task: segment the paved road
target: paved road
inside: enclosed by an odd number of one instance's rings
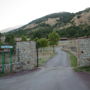
[[[66,52],[62,51],[61,48],[56,48],[55,53],[56,51],[56,56],[54,57],[45,64],[45,67],[70,67],[69,58]]]
[[[46,63],[43,68],[39,70],[31,73],[25,74],[24,75],[5,78],[0,79],[0,90],[90,90],[90,74],[84,73],[77,73],[72,70],[69,65],[68,55],[59,48],[57,48],[56,51],[57,51],[57,55]]]

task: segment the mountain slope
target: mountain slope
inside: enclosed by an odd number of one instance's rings
[[[76,30],[77,32],[76,28],[78,27],[79,30],[78,31],[80,30],[81,29],[88,29],[90,25],[90,8],[88,8],[84,10],[76,13],[71,13],[67,12],[57,13],[51,14],[35,20],[31,22],[26,25],[23,26],[23,27],[13,30],[15,31],[8,32],[9,34],[13,34],[19,36],[23,35],[27,35],[31,37],[32,38],[36,38],[36,37],[40,38],[43,37],[47,37],[50,32],[55,31],[59,31],[59,33],[63,31],[61,30],[65,31],[67,28],[69,32],[69,29],[74,28],[74,30]],[[79,32],[81,33],[82,33],[81,31]],[[65,35],[64,36],[65,38]]]

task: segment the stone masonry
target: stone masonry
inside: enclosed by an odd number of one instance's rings
[[[32,41],[28,42],[17,42],[16,49],[17,60],[16,58],[17,62],[18,62],[22,63],[23,67],[23,70],[28,70],[32,69],[36,66],[37,62],[36,49],[36,43]]]
[[[78,62],[80,66],[85,66],[90,65],[90,38],[87,38],[83,39],[78,39],[77,42],[77,52],[78,58]]]
[[[79,66],[86,66],[90,65],[90,38],[83,38],[79,39],[75,39],[63,41],[61,42],[60,40],[60,46],[62,46],[64,50],[69,51],[74,54],[77,58],[78,67]]]

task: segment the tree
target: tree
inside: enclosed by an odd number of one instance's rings
[[[36,45],[37,57],[37,68],[39,64],[38,61],[39,63],[38,58],[38,48],[42,48],[42,49],[47,46],[48,46],[48,39],[44,38],[39,39],[37,38],[33,39],[36,41]]]
[[[58,44],[58,40],[60,39],[59,34],[55,32],[53,32],[49,34],[48,37],[49,41],[49,45],[52,45],[53,47],[53,52],[54,50],[54,46]]]
[[[1,32],[0,34],[0,38],[2,36]]]
[[[48,46],[48,39],[44,38],[39,39],[37,40],[37,44],[38,48],[42,47],[41,48]]]
[[[3,43],[1,39],[2,35],[0,32],[0,47]]]
[[[44,38],[40,38],[42,39],[38,39],[36,42],[37,49],[40,48],[41,48],[42,53],[43,51],[45,46],[46,48],[48,45],[48,39]]]
[[[27,37],[26,36],[22,36],[22,41],[27,41]]]
[[[35,28],[35,29],[30,31],[30,35],[31,39],[40,38],[47,38],[49,33],[53,32],[52,31],[52,28],[50,27],[43,27],[39,26],[41,27]]]
[[[7,35],[5,41],[6,44],[15,45],[15,40],[13,35]]]
[[[49,34],[48,37],[50,45],[57,45],[58,43],[59,38],[59,34],[55,32],[53,32]]]
[[[0,46],[3,45],[3,44],[0,40]]]

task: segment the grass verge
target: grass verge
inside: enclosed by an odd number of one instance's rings
[[[77,57],[70,52],[68,52],[70,57],[70,61],[71,67],[77,67]]]
[[[0,77],[2,77],[7,75],[9,74],[3,73],[0,72]]]
[[[81,66],[83,67],[77,67],[73,69],[77,72],[90,72],[90,66]]]
[[[0,73],[0,77],[4,76],[4,74],[2,73]]]
[[[40,58],[39,61],[39,66],[41,66],[51,58],[55,56],[57,54],[52,54],[48,59],[44,58]]]
[[[69,51],[64,50],[69,54],[70,58],[70,63],[72,68],[73,66],[73,70],[77,72],[90,72],[90,66],[82,66],[78,67],[77,61],[77,57],[74,55]]]
[[[40,58],[39,61],[39,66],[43,65],[47,60],[43,58]]]

